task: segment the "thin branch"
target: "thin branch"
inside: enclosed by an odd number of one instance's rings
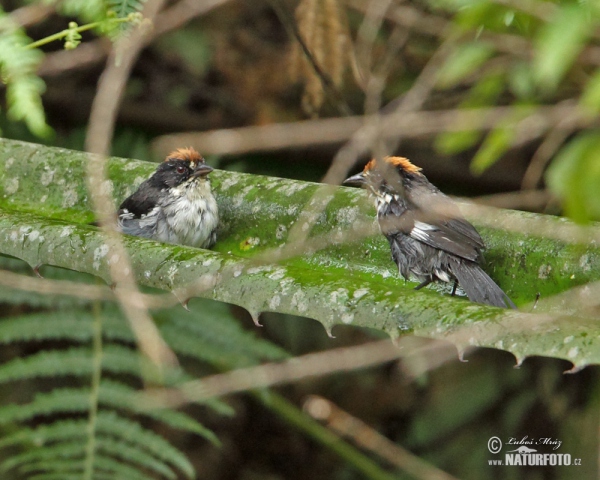
[[[456,477],[452,476],[430,464],[399,445],[391,441],[358,418],[349,414],[330,401],[320,396],[310,395],[304,404],[304,410],[316,419],[324,422],[326,426],[342,437],[348,437],[356,444],[372,454],[380,457],[415,478],[425,480],[456,480]]]
[[[405,138],[419,138],[445,132],[455,132],[475,130],[488,131],[495,128],[500,123],[512,119],[523,141],[529,141],[537,138],[551,128],[572,128],[560,125],[565,116],[573,116],[573,121],[578,128],[590,126],[596,121],[580,114],[577,106],[563,103],[552,106],[507,106],[484,108],[410,112],[382,115],[378,134],[386,138],[394,138],[400,135]],[[153,148],[162,155],[183,144],[193,144],[202,145],[202,154],[235,154],[331,144],[338,144],[347,140],[367,125],[372,125],[375,120],[373,116],[352,116],[354,117],[310,120],[295,122],[198,132],[189,132],[158,137],[153,143]]]
[[[142,300],[133,275],[133,269],[119,235],[114,230],[115,210],[110,193],[103,186],[107,183],[106,166],[106,157],[109,153],[118,109],[128,78],[139,53],[147,41],[148,25],[143,24],[127,37],[119,40],[111,52],[107,65],[99,80],[97,93],[93,103],[85,142],[86,150],[92,153],[89,158],[87,179],[93,206],[102,227],[106,242],[111,252],[119,258],[119,262],[110,262],[111,277],[116,282],[115,293],[138,341],[142,351],[157,365],[174,364],[178,360],[161,337],[145,306],[141,305]],[[163,4],[165,0],[149,0],[144,7],[144,17],[152,21]]]

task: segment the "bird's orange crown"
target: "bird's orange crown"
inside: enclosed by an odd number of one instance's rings
[[[165,161],[174,160],[179,160],[188,161],[192,163],[199,163],[204,162],[204,158],[192,147],[186,148],[180,148],[172,152],[166,157]]]
[[[405,157],[388,156],[384,157],[384,161],[393,166],[401,169],[408,173],[420,173],[421,168],[413,164]],[[371,159],[364,168],[364,172],[367,172],[376,168],[377,162],[375,159]]]

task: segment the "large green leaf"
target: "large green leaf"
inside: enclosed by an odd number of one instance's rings
[[[472,303],[431,290],[415,292],[412,285],[399,278],[386,241],[376,230],[373,207],[363,190],[330,187],[311,207],[311,199],[320,188],[319,184],[215,170],[212,176],[221,210],[222,222],[215,251],[163,244],[131,236],[124,237],[139,283],[165,290],[181,289],[208,275],[217,283],[195,295],[240,305],[256,316],[265,310],[316,318],[329,332],[334,325],[343,323],[379,329],[395,336],[408,333],[453,341],[460,350],[472,345],[499,348],[512,352],[519,360],[531,355],[545,355],[568,359],[580,366],[600,362],[599,325],[595,319],[516,312]],[[87,224],[93,218],[84,181],[87,157],[81,153],[2,139],[0,145],[0,253],[26,260],[30,265],[49,264],[93,274],[109,281],[108,261],[118,261],[108,249],[98,228]],[[488,271],[518,304],[529,303],[540,293],[543,298],[600,277],[600,251],[597,247],[562,243],[545,238],[481,228],[488,247]],[[110,182],[105,185],[119,202],[154,171],[155,165],[144,162],[112,158],[109,163]],[[295,225],[311,234],[303,245],[316,247],[276,264],[275,258],[289,243],[288,234]],[[503,216],[520,221],[537,218],[529,213],[507,212]],[[357,226],[366,224],[371,236],[360,237]],[[313,229],[308,222],[312,216],[316,222]],[[556,218],[556,229],[565,224]],[[313,242],[326,238],[322,245]]]

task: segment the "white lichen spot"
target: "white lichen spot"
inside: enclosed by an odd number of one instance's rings
[[[360,288],[362,289],[358,289],[354,292],[353,297],[355,299],[359,299],[369,293],[369,289],[365,288]]]
[[[18,232],[16,230],[12,230],[10,234],[10,239],[12,242],[16,242],[18,240],[19,236]]]
[[[503,349],[503,342],[504,341],[500,340],[495,343],[495,347],[498,349]]]
[[[73,232],[74,231],[74,227],[70,226],[65,226],[61,231],[60,236],[61,238],[64,237],[70,236]],[[105,245],[102,246],[106,247],[107,249],[109,248]]]
[[[579,265],[584,272],[590,271],[591,270],[590,259],[588,254],[585,254],[581,256],[579,263]]]
[[[178,272],[178,267],[174,265],[171,265],[168,270],[167,275],[168,279],[171,284],[173,284],[175,276]]]
[[[308,305],[305,299],[305,293],[301,290],[297,290],[292,297],[291,302],[291,306],[297,308],[298,312],[302,313],[306,311],[308,309]]]
[[[11,178],[11,179],[6,180],[4,190],[5,194],[11,195],[17,192],[19,187],[19,182],[18,178]]]
[[[48,197],[48,195],[43,195],[40,199],[40,203],[45,203],[47,201]]]
[[[301,230],[304,232],[308,230],[309,228],[309,224],[306,222],[302,224]]]
[[[279,306],[281,302],[281,298],[280,297],[276,295],[269,301],[269,308],[273,309],[274,311]]]
[[[100,260],[105,257],[108,253],[109,249],[108,245],[104,244],[95,249],[93,255],[93,268],[97,271],[100,267]],[[67,228],[71,228],[66,226],[63,230],[63,231]]]
[[[213,259],[207,259],[202,262],[202,266],[206,267],[210,266],[213,262]]]
[[[47,166],[45,170],[40,176],[40,182],[43,186],[47,186],[51,184],[56,170],[50,170]]]
[[[302,191],[307,186],[301,182],[281,181],[279,187],[276,191],[281,194],[287,196],[291,196],[296,193]]]
[[[331,293],[330,295],[330,299],[332,303],[336,304],[345,303],[348,299],[349,297],[347,289],[339,288]]]
[[[356,221],[359,211],[358,207],[344,207],[339,209],[336,213],[337,220],[339,223],[347,225],[352,224]]]
[[[393,275],[388,271],[384,271],[382,274],[383,279],[384,278],[387,278]]]
[[[566,337],[565,338],[563,341],[564,344],[567,344],[573,341],[574,340],[574,336],[571,335]]]
[[[578,356],[579,352],[579,348],[578,347],[574,347],[570,349],[567,354],[568,358],[574,358]]]
[[[5,163],[5,167],[8,168],[12,166],[15,161],[15,158],[13,157],[11,157],[7,159]]]
[[[146,269],[143,274],[146,279],[149,279],[151,276],[151,271],[147,270]]]
[[[230,176],[230,177],[224,179],[221,184],[220,189],[222,190],[226,190],[235,185],[238,183],[238,179],[234,176]]]
[[[342,322],[345,324],[349,324],[353,322],[354,318],[354,313],[343,313],[341,317]]]
[[[36,240],[40,237],[40,232],[36,230],[34,230],[29,233],[28,238],[32,242]]]
[[[120,260],[120,256],[117,254],[113,254],[108,261],[108,264],[114,265],[117,264]]]
[[[268,278],[272,280],[279,280],[283,279],[286,273],[286,270],[282,268],[277,268],[274,272],[268,275]]]
[[[235,269],[233,273],[233,277],[237,278],[238,277],[242,274],[242,270],[240,269]]]
[[[296,205],[292,205],[287,208],[286,212],[288,216],[296,216],[297,210],[298,210],[298,206]]]
[[[543,279],[547,279],[552,269],[552,265],[542,265],[539,267],[538,274],[538,278]]]
[[[63,208],[69,208],[75,206],[78,202],[78,196],[76,190],[72,187],[67,189],[66,189],[63,194],[62,205]]]

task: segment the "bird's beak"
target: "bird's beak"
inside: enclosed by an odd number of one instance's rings
[[[192,175],[192,177],[202,177],[202,178],[206,177],[209,173],[213,171],[214,169],[208,165],[201,163],[195,168],[195,169]]]
[[[366,180],[363,174],[363,172],[362,172],[345,179],[342,183],[346,185],[361,186],[365,184]]]

